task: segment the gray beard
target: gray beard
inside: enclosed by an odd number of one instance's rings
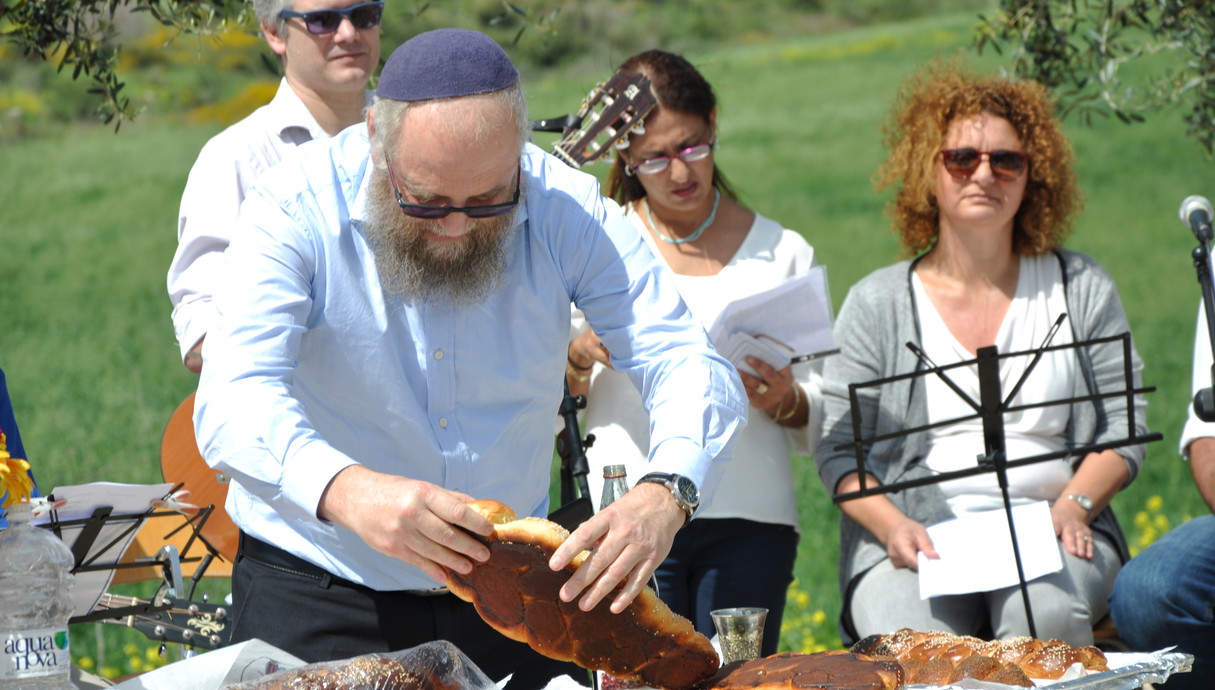
[[[429,239],[431,228],[437,228],[439,222],[406,216],[399,207],[385,171],[373,167],[366,209],[365,233],[373,253],[383,289],[418,302],[444,296],[458,306],[468,306],[480,303],[500,284],[507,267],[505,244],[513,229],[517,208],[502,216],[469,220],[464,238],[457,243],[440,244]]]

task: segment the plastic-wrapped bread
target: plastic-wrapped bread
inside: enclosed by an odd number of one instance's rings
[[[438,641],[391,653],[361,655],[345,660],[315,663],[274,673],[255,680],[229,686],[224,690],[489,690],[495,687],[492,681],[450,642]]]
[[[720,661],[708,638],[696,631],[690,621],[672,612],[651,589],[645,588],[623,612],[613,615],[607,606],[615,591],[591,611],[581,611],[576,602],[562,602],[557,593],[589,554],[579,554],[565,570],[553,572],[547,562],[569,535],[564,528],[544,518],[516,518],[513,510],[499,502],[483,500],[469,504],[495,524],[495,531],[487,540],[491,556],[485,563],[477,564],[467,576],[452,571],[448,586],[457,597],[472,603],[486,623],[511,639],[525,643],[541,654],[627,680],[636,680],[657,688],[681,690],[695,687],[718,671]]]
[[[1074,647],[1058,640],[1043,641],[1032,637],[1016,637],[1005,640],[984,641],[971,636],[962,636],[936,631],[918,631],[903,629],[887,635],[871,635],[852,646],[851,652],[889,657],[910,665],[909,672],[921,673],[916,665],[935,660],[943,660],[955,668],[971,657],[990,658],[1003,667],[1017,669],[1004,671],[1000,677],[1013,679],[999,681],[1011,685],[1031,686],[1029,679],[1053,680],[1058,678],[1075,664],[1080,664],[1089,672],[1101,672],[1109,669],[1103,652],[1095,647]],[[991,667],[983,662],[970,662],[971,673],[995,673],[976,669]],[[966,675],[987,681],[993,678]]]

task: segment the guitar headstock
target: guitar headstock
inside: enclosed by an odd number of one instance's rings
[[[203,650],[212,650],[228,645],[231,636],[229,614],[226,607],[200,602],[166,598],[158,604],[151,601],[105,593],[98,605],[98,610],[108,609],[115,614],[112,618],[102,618],[102,622],[123,624],[136,629],[153,641],[176,643]]]
[[[554,148],[554,154],[573,167],[578,167],[598,159],[616,148],[627,146],[627,135],[632,131],[643,132],[643,119],[657,103],[648,78],[639,73],[617,70],[608,81],[597,85],[583,102],[574,121],[578,123],[567,129]]]

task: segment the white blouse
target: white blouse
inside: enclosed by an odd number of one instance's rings
[[[1005,399],[1024,374],[1033,357],[1033,351],[1045,345],[1061,345],[1073,342],[1072,331],[1066,318],[1048,343],[1048,335],[1059,315],[1067,311],[1060,265],[1053,253],[1035,257],[1022,257],[1016,293],[1000,326],[994,345],[999,353],[1028,353],[999,360],[1001,397]],[[1065,403],[1004,414],[1006,456],[1009,461],[1062,450],[1070,409]],[[984,452],[983,420],[977,418],[930,429],[930,450],[925,464],[934,471],[947,472],[974,467]],[[1073,392],[1072,378],[1077,375],[1076,362],[1070,349],[1047,352],[1027,376],[1011,406],[1068,398]],[[937,367],[975,358],[953,335],[928,296],[918,275],[913,272],[913,283],[923,341],[921,348]],[[1057,498],[1072,475],[1069,459],[1062,458],[1009,469],[1009,492],[1014,505]],[[944,482],[941,487],[954,513],[960,515],[1002,508],[1002,495],[994,472]],[[936,375],[925,376],[929,422],[934,424],[975,414],[976,410]],[[977,404],[980,400],[977,365],[953,368],[944,373]]]
[[[812,454],[821,428],[821,359],[793,366],[794,379],[812,404],[808,426],[796,430],[777,425],[765,411],[751,407],[747,425],[739,433],[732,456],[710,502],[697,512],[697,517],[739,518],[798,527],[797,500],[790,453]],[[815,265],[813,250],[800,235],[759,214],[733,259],[714,276],[673,275],[680,293],[695,318],[707,328],[730,301],[774,287],[792,277],[804,274]],[[598,510],[604,465],[625,464],[630,487],[645,473],[649,452],[649,418],[640,395],[626,376],[596,363],[591,378],[585,420],[586,431],[595,435],[595,442],[587,451],[591,497]],[[627,215],[659,257],[654,241],[632,206]],[[578,312],[574,312],[574,333],[586,327]]]

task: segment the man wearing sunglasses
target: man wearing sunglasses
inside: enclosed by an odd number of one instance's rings
[[[233,577],[233,640],[260,638],[311,662],[403,648],[440,638],[453,642],[495,681],[513,673],[509,688],[541,687],[563,673],[587,683],[587,674],[495,633],[470,606],[445,590],[449,572],[467,573],[489,553],[476,536],[491,533],[492,525],[465,504],[472,499],[499,499],[521,516],[545,516],[548,507],[554,414],[561,403],[572,302],[580,308],[612,353],[612,363],[639,387],[651,416],[650,469],[670,475],[670,483],[642,483],[578,528],[549,562],[557,571],[590,546],[595,554],[562,586],[561,599],[618,613],[635,598],[696,506],[696,485],[709,497],[748,407],[738,374],[711,347],[683,304],[671,279],[594,180],[527,142],[531,127],[517,71],[499,45],[475,30],[445,29],[420,34],[397,49],[384,66],[366,126],[306,146],[251,189],[225,258],[230,266],[215,298],[224,317],[208,336],[208,362],[202,373],[194,415],[199,443],[210,466],[232,477],[228,506],[243,535]]]
[[[210,140],[203,148],[190,173],[180,207],[178,234],[180,242],[168,273],[167,285],[173,307],[173,323],[185,365],[195,373],[201,368],[203,339],[219,317],[211,301],[232,227],[249,184],[305,141],[333,136],[346,127],[361,122],[369,97],[365,86],[379,63],[382,0],[254,0],[253,5],[264,39],[281,63],[284,75],[274,100]]]

